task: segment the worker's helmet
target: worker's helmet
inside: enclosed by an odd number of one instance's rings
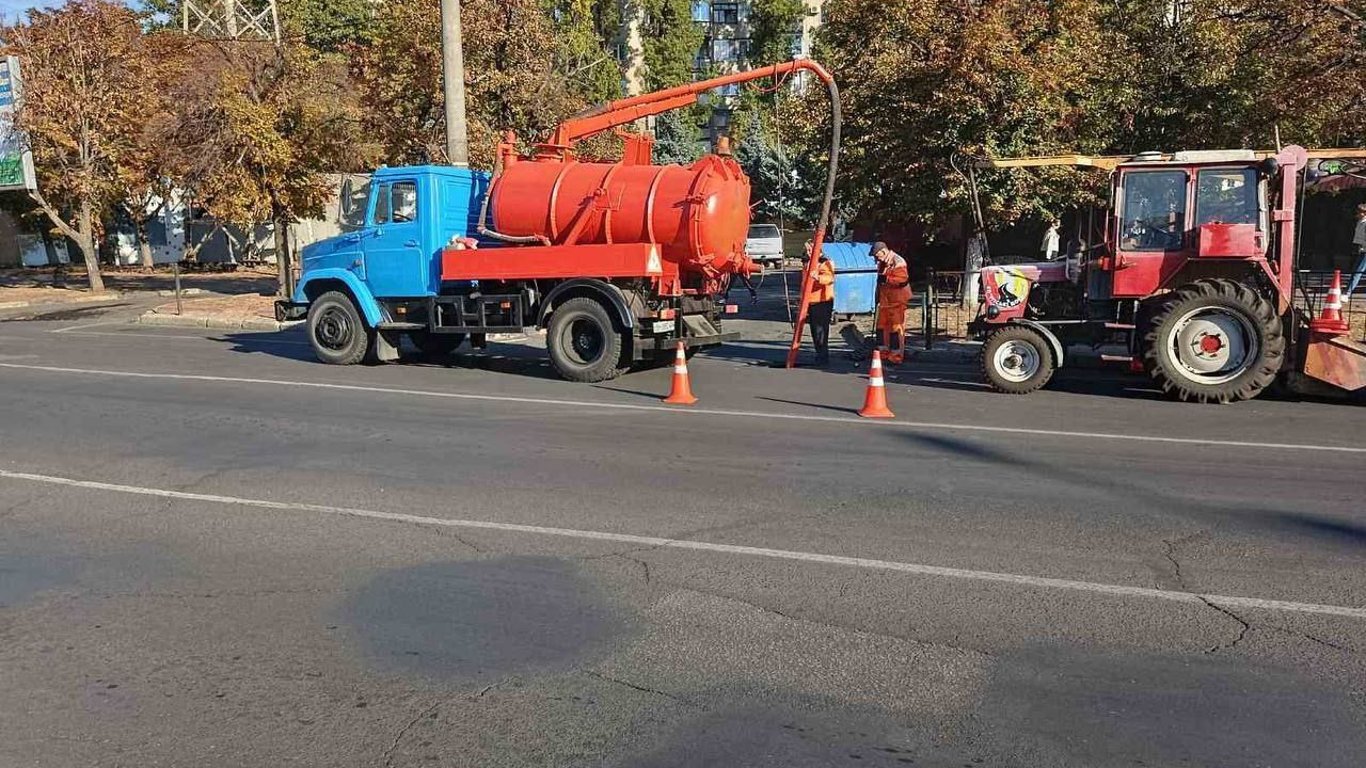
[[[875,257],[882,251],[888,249],[886,242],[878,241],[873,244],[869,253]]]

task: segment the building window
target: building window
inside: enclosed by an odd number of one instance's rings
[[[740,23],[741,19],[741,10],[739,4],[732,2],[722,3],[712,3],[711,22],[715,24],[732,25]]]
[[[695,22],[708,22],[711,17],[711,3],[707,0],[695,0],[692,4],[692,20]]]

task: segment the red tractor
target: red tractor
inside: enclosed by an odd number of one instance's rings
[[[1129,353],[1104,358],[1142,368],[1164,391],[1181,400],[1224,403],[1256,397],[1284,372],[1298,371],[1347,391],[1366,388],[1366,347],[1335,334],[1310,330],[1306,313],[1295,309],[1297,209],[1300,182],[1310,156],[1305,148],[1290,146],[1276,153],[1241,150],[1141,154],[1132,158],[1025,158],[981,163],[986,167],[1017,168],[1067,164],[1111,171],[1112,207],[1105,215],[1103,243],[1092,246],[1075,241],[1055,261],[984,268],[981,273],[982,310],[970,330],[984,342],[982,366],[985,379],[998,391],[1023,395],[1045,385],[1073,345],[1124,345]],[[1340,150],[1323,150],[1314,155],[1340,157]]]

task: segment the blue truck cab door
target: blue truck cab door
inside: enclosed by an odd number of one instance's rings
[[[423,243],[424,235],[423,219],[433,202],[425,199],[419,176],[387,176],[374,179],[374,192],[368,227],[369,231],[363,242],[365,280],[375,297],[414,297],[428,294],[429,257]]]

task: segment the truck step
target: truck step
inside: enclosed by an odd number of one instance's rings
[[[1131,323],[1107,322],[1105,328],[1113,330],[1136,330],[1136,325]]]
[[[378,323],[376,327],[379,330],[401,330],[405,331],[420,330],[426,329],[426,325],[421,323],[409,322],[390,321]]]

